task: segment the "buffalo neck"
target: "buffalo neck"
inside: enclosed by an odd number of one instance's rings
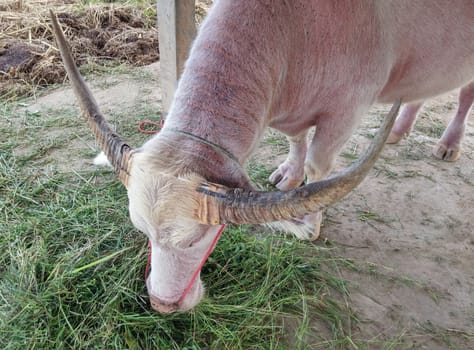
[[[232,14],[231,5],[238,11],[251,11],[224,1],[216,4],[200,29],[199,34],[191,50],[176,92],[170,111],[166,120],[164,131],[168,128],[195,135],[228,151],[236,157],[241,165],[247,160],[263,135],[264,130],[268,125],[277,84],[280,77],[278,73],[286,60],[277,58],[282,56],[277,45],[269,40],[262,42],[257,26],[271,20],[266,8],[239,17],[237,12]],[[248,25],[241,26],[241,19],[247,17]]]
[[[147,162],[154,171],[165,171],[176,176],[181,176],[192,173],[198,174],[207,181],[221,184],[228,187],[252,189],[251,183],[244,169],[237,160],[229,157],[224,153],[212,146],[168,129],[163,129],[160,133],[144,144],[140,152],[147,155]]]

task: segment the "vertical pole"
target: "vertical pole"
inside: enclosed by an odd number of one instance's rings
[[[196,34],[195,17],[195,0],[157,0],[157,9],[159,40],[161,85],[162,91],[163,114],[166,115],[169,111],[175,90],[192,42]]]

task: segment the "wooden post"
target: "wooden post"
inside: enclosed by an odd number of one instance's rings
[[[191,45],[196,33],[195,18],[195,0],[157,0],[157,10],[159,39],[160,61],[160,71],[162,92],[163,114],[166,115],[169,110],[179,77],[181,73]]]

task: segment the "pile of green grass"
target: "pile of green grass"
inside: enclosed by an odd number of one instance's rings
[[[0,151],[0,348],[5,349],[111,349],[267,349],[344,347],[350,339],[347,334],[352,317],[345,301],[345,284],[328,271],[337,271],[338,264],[344,263],[333,257],[328,249],[278,234],[272,234],[259,226],[232,226],[227,228],[225,234],[202,271],[202,277],[207,287],[207,297],[191,312],[164,316],[150,310],[143,277],[146,259],[146,237],[134,229],[128,218],[126,191],[110,172],[90,169],[79,171],[46,171],[41,162],[45,155],[59,147],[55,142],[42,142],[41,153],[36,146],[20,152],[16,149],[32,142],[40,143],[38,131],[47,129],[57,135],[64,125],[50,122],[64,115],[64,111],[51,111],[38,117],[29,115],[17,105],[0,104],[2,113]]]

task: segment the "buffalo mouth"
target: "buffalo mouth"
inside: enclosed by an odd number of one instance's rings
[[[153,293],[150,284],[150,277],[148,277],[146,281],[147,290],[151,306],[153,310],[159,313],[164,314],[171,314],[177,312],[181,312],[188,311],[196,305],[186,303],[187,298],[192,296],[188,295],[184,298],[180,298],[177,302],[169,302],[164,300]],[[198,302],[201,298],[203,288],[199,279],[194,282],[197,286],[193,288],[198,289],[190,294],[198,293],[199,297],[197,299]]]
[[[175,312],[179,310],[179,304],[178,302],[172,303],[168,303],[164,301],[157,296],[152,293],[151,290],[150,281],[150,277],[148,277],[146,281],[146,284],[149,298],[152,309],[160,313],[165,314],[170,314]]]

